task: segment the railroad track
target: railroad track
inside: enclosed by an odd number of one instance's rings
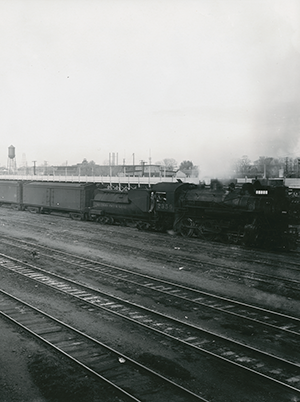
[[[261,251],[259,249],[251,250],[239,246],[227,245],[218,243],[218,254],[220,254],[220,247],[222,250],[222,257],[229,257],[232,262],[233,258],[243,262],[259,265],[260,270],[263,265],[268,268],[281,267],[297,273],[300,271],[300,264],[298,261],[299,252],[294,252],[284,253]],[[175,255],[166,255],[166,252],[156,251],[152,250],[148,253],[144,250],[142,255],[163,259],[175,264],[185,264],[200,270],[203,264],[204,269],[215,266],[215,263],[203,262],[199,263],[199,259],[181,254]],[[178,240],[173,242],[180,245],[183,241],[182,249],[187,245],[191,253],[199,254],[199,247],[201,244],[201,250],[206,251],[208,255],[213,253],[210,241],[209,243],[200,239],[186,239],[178,236],[172,238]],[[147,237],[151,237],[155,247],[161,247],[161,240],[157,240],[158,234],[156,233],[146,232]],[[101,243],[110,247],[113,243],[101,236]],[[230,266],[224,264],[219,264],[219,268],[233,270],[231,261]],[[119,232],[117,236],[127,240],[129,235]],[[131,252],[139,254],[140,250],[130,245]],[[36,228],[36,224],[28,223],[25,219],[23,224],[31,227]],[[89,226],[98,224],[94,222],[81,222],[81,224],[85,224]],[[242,274],[245,271],[235,268],[234,271]],[[141,237],[141,232],[137,231],[135,237]],[[98,243],[94,241],[93,236],[89,238],[89,242]],[[127,249],[128,246],[120,244],[119,247],[123,247]],[[252,274],[261,275],[255,271],[251,271]],[[50,217],[42,215],[42,218],[46,219]],[[269,275],[265,275],[265,278],[268,279]],[[179,250],[182,247],[174,247]],[[113,236],[113,231],[109,234]],[[264,275],[260,276],[263,280]],[[229,246],[230,252],[227,251]],[[245,272],[249,273],[249,269]],[[266,254],[268,258],[266,261]]]
[[[223,264],[204,261],[195,260],[188,257],[180,256],[172,257],[168,256],[167,258],[165,253],[159,252],[149,251],[149,253],[143,251],[143,256],[148,256],[152,259],[156,257],[160,259],[167,259],[169,262],[176,263],[177,266],[183,264],[188,270],[190,268],[207,272],[211,275],[228,278],[230,276],[240,283],[242,279],[248,283],[251,282],[254,287],[255,282],[259,286],[268,286],[271,284],[278,286],[286,292],[290,290],[297,294],[300,292],[300,281],[296,279],[291,279],[281,276],[276,276],[268,274],[259,273],[256,271],[249,271],[249,269],[242,269],[231,266]],[[2,243],[10,245],[16,246],[16,239],[10,239],[6,236],[2,236]],[[30,247],[42,247],[32,243]],[[186,266],[184,263],[191,264]]]
[[[222,258],[228,258],[232,261],[234,259],[240,262],[244,262],[254,264],[260,267],[263,266],[271,268],[278,267],[278,268],[282,267],[291,271],[300,272],[299,251],[280,252],[269,250],[251,249],[248,247],[236,245],[226,245],[218,243],[217,254],[212,249],[213,242],[208,244],[201,242],[201,251],[209,255],[214,255],[218,258],[221,253]],[[194,239],[189,239],[189,249],[190,253],[199,253],[199,243]]]
[[[208,401],[165,377],[104,344],[72,327],[11,295],[4,291],[0,290],[0,314],[54,349],[64,355],[68,359],[74,362],[94,376],[107,383],[122,395],[123,401],[159,401],[163,402],[168,400],[181,402],[199,401],[206,402]]]
[[[193,348],[194,353],[198,352],[209,356],[260,377],[283,387],[300,395],[300,367],[298,363],[270,354],[202,329],[192,324],[178,320],[154,311],[98,291],[76,282],[37,268],[1,254],[0,259],[0,266],[10,270],[73,297],[80,302],[106,311],[136,324],[179,343],[182,349]],[[289,325],[298,325],[298,328],[293,335],[299,337],[299,321],[286,316],[285,320],[290,319]],[[227,309],[230,310],[231,304],[227,304]],[[194,302],[198,303],[199,295]],[[174,293],[169,290],[164,286],[165,290]],[[222,310],[226,310],[225,304]]]
[[[50,248],[19,240],[22,246],[16,245],[17,239],[10,243],[7,238],[2,241],[30,252],[37,249],[40,256],[53,259],[82,269],[91,271],[109,280],[110,285],[120,286],[122,282],[129,286],[140,287],[157,292],[159,294],[170,296],[179,303],[190,302],[189,309],[194,310],[197,306],[206,307],[214,311],[219,311],[228,315],[234,316],[285,332],[286,334],[290,333],[296,335],[300,335],[300,318],[294,317],[260,307],[251,305],[221,296],[185,286],[180,284],[156,278],[122,268],[84,258]]]

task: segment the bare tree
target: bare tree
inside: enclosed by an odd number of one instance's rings
[[[163,163],[166,168],[170,170],[174,170],[178,168],[177,167],[178,165],[176,160],[172,158],[165,158],[164,160],[163,158]]]

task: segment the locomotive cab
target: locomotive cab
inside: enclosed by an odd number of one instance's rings
[[[152,189],[155,194],[156,212],[169,213],[175,213],[176,209],[178,205],[180,194],[185,190],[196,186],[189,183],[166,183],[162,182],[154,185]]]

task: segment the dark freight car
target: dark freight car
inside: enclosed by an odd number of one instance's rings
[[[19,209],[21,208],[22,200],[22,186],[21,182],[15,181],[7,181],[3,180],[5,181],[0,181],[0,205],[10,205],[15,208]]]
[[[48,213],[55,211],[70,212],[72,217],[76,217],[75,213],[84,217],[85,212],[90,205],[93,198],[93,194],[95,190],[95,184],[66,183],[32,182],[24,184],[23,189],[23,202],[24,208],[33,211],[44,213]]]

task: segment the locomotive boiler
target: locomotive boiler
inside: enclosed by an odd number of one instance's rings
[[[195,236],[211,240],[219,239],[235,243],[242,243],[248,245],[267,247],[290,247],[297,237],[295,231],[289,227],[288,208],[288,201],[285,187],[262,187],[258,182],[254,185],[248,183],[237,189],[232,185],[226,190],[219,186],[213,186],[209,189],[198,187],[182,192],[179,198],[176,222],[176,229],[184,236]]]

